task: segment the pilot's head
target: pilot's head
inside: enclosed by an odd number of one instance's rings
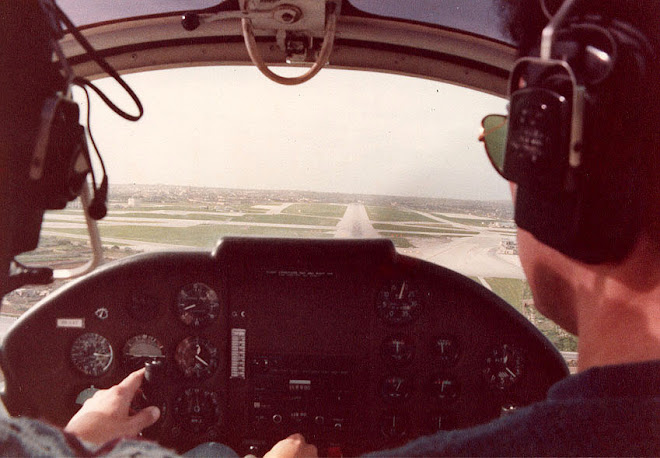
[[[567,192],[563,189],[545,189],[535,186],[531,172],[525,184],[517,187],[516,220],[524,229],[519,230],[519,253],[539,309],[567,330],[578,334],[575,297],[603,290],[608,286],[599,282],[606,278],[630,289],[648,290],[660,274],[660,174],[660,0],[584,0],[577,3],[569,21],[558,29],[556,36],[560,45],[553,49],[553,58],[568,60],[580,84],[586,87],[584,120],[585,166],[570,185],[581,192]],[[521,57],[530,56],[538,57],[542,31],[564,0],[501,0],[509,35],[518,45]],[[529,83],[546,85],[545,76],[526,75],[511,83],[512,88],[522,88]],[[566,231],[566,236],[544,233],[546,227]],[[615,252],[610,258],[608,251]]]
[[[38,243],[43,215],[46,209],[62,208],[79,193],[88,170],[85,166],[86,154],[84,132],[78,123],[79,114],[77,105],[66,97],[68,82],[59,63],[53,61],[54,43],[59,36],[58,24],[45,3],[35,0],[26,0],[19,2],[0,2],[0,15],[4,20],[0,35],[0,295],[10,290],[8,276],[10,260],[21,253],[35,249]]]
[[[44,70],[52,58],[49,45],[50,27],[37,2],[32,0],[23,2],[1,2],[0,17],[6,19],[0,32],[0,127],[0,204],[0,266],[1,286],[6,279],[9,260],[21,252],[34,249],[37,243],[44,209],[34,201],[35,196],[30,191],[30,166],[39,127],[42,109],[47,98],[53,95],[57,89]]]

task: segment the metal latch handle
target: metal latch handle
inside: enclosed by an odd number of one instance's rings
[[[310,69],[302,75],[294,77],[284,77],[277,74],[270,70],[265,63],[262,56],[257,47],[252,21],[248,16],[241,19],[242,31],[247,50],[250,57],[255,66],[267,77],[273,81],[285,85],[295,85],[303,83],[309,80],[319,72],[328,61],[332,51],[336,32],[336,28],[338,16],[338,9],[337,4],[333,2],[329,2],[327,11],[328,15],[325,26],[324,40],[318,57]]]

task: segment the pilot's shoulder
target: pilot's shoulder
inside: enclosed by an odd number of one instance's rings
[[[60,429],[46,423],[36,420],[25,418],[4,417],[0,419],[0,456],[75,456],[76,452]]]
[[[126,440],[114,441],[99,447],[91,446],[78,440],[75,436],[65,433],[59,428],[41,421],[28,418],[6,417],[0,417],[0,456],[92,456],[106,456],[110,457],[137,456],[148,458],[153,457],[165,458],[178,456],[175,452],[164,448],[153,442],[138,440]]]
[[[597,368],[561,381],[552,387],[546,400],[519,409],[494,421],[470,428],[452,431],[445,431],[413,441],[397,449],[375,452],[373,456],[584,456],[592,455],[607,456],[660,456],[660,418],[658,414],[660,403],[657,384],[659,361]]]

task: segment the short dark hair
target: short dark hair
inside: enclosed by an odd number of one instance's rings
[[[553,14],[557,11],[564,0],[498,0],[501,14],[504,20],[504,28],[502,32],[516,44],[521,53],[526,54],[537,45],[543,29],[549,20],[545,13]],[[586,0],[579,7],[576,14],[597,13],[608,19],[616,19],[624,21],[632,25],[645,35],[655,49],[660,49],[660,2],[656,0]],[[544,4],[546,12],[542,9]]]

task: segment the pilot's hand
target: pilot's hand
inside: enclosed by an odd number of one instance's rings
[[[65,431],[73,434],[85,441],[100,445],[114,439],[128,437],[136,437],[145,428],[155,423],[160,415],[160,410],[154,406],[148,407],[131,416],[131,403],[143,380],[145,370],[141,369],[127,376],[122,382],[108,389],[96,392],[93,397],[86,401],[81,408],[71,419],[64,429]]]
[[[299,458],[306,457],[318,457],[316,446],[306,443],[305,438],[300,434],[294,434],[276,444],[275,444],[271,450],[264,455],[264,458],[291,457]]]

